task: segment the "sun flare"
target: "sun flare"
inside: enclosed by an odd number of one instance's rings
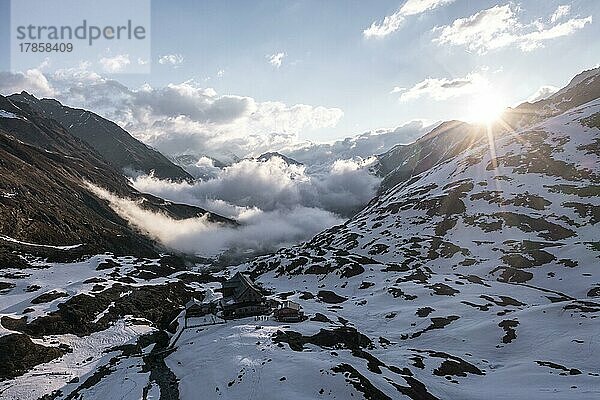
[[[475,97],[469,104],[468,112],[468,120],[475,123],[486,124],[492,123],[498,120],[506,108],[506,104],[502,96],[497,93],[490,93],[488,92]]]

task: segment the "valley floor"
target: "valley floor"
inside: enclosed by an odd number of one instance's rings
[[[171,350],[166,343],[138,344],[135,350],[122,344],[135,344],[142,336],[156,331],[149,320],[127,316],[117,319],[105,329],[81,337],[71,334],[45,336],[32,342],[45,346],[67,345],[71,351],[56,359],[38,365],[20,377],[0,382],[0,394],[3,399],[37,399],[54,392],[53,399],[94,399],[107,398],[140,399],[196,398],[253,399],[359,398],[466,399],[594,399],[600,397],[600,369],[596,360],[600,350],[598,323],[599,304],[526,285],[480,280],[470,276],[413,271],[389,273],[387,264],[364,264],[365,272],[352,277],[313,275],[279,276],[272,272],[263,275],[258,282],[274,293],[273,297],[292,299],[300,303],[310,319],[300,323],[286,324],[251,317],[220,324],[183,329],[183,322],[170,336],[170,343],[179,337]],[[179,271],[167,277],[145,280],[134,277],[135,267],[144,267],[139,260],[117,259],[119,266],[98,270],[108,256],[98,256],[84,262],[3,272],[1,280],[16,285],[0,296],[1,314],[16,317],[26,308],[33,308],[32,314],[40,316],[51,314],[66,297],[32,306],[31,300],[50,289],[63,288],[69,297],[92,292],[91,276],[107,280],[101,284],[113,284],[129,275],[132,279],[122,297],[137,288],[177,281],[183,277]],[[197,278],[191,285],[197,292],[218,287],[217,282],[199,283]],[[96,322],[109,312],[113,304],[93,317]],[[23,289],[43,283],[43,288],[30,293]],[[0,334],[4,337],[13,333],[5,327]]]

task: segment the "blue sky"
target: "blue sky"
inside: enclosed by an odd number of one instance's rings
[[[249,96],[258,101],[278,101],[289,105],[302,104],[342,109],[343,116],[335,126],[303,130],[299,136],[316,141],[330,140],[381,127],[394,127],[413,119],[433,121],[469,117],[469,105],[481,98],[481,90],[499,93],[501,104],[509,106],[526,99],[543,85],[564,86],[574,74],[600,63],[600,2],[593,0],[565,1],[534,0],[518,2],[478,0],[426,0],[438,6],[420,13],[405,15],[398,28],[383,37],[368,37],[363,33],[371,24],[395,13],[406,3],[402,0],[356,1],[276,0],[241,1],[152,1],[152,74],[117,74],[109,76],[134,89],[148,82],[153,88],[191,80],[198,86],[214,88],[219,95]],[[470,48],[468,43],[456,44],[458,36],[445,43],[438,42],[443,27],[495,6],[507,6],[514,14],[509,21],[521,24],[513,29],[520,36],[573,20],[592,19],[572,32],[550,39],[541,40],[525,52],[521,47],[522,39],[516,39],[509,45],[493,48]],[[401,96],[427,78],[435,79],[434,86],[466,78],[465,82],[480,79],[470,91],[441,94],[432,91]],[[8,53],[8,1],[0,0],[0,20],[1,54]],[[158,63],[159,57],[176,54],[178,65]],[[570,7],[568,12],[552,23],[552,16],[561,5]],[[284,53],[280,66],[269,63],[268,56]],[[1,57],[0,70],[8,70],[8,59]]]

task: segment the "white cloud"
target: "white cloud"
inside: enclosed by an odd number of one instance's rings
[[[332,160],[339,159],[365,159],[375,154],[382,154],[398,144],[409,144],[426,133],[433,128],[430,124],[422,120],[414,120],[397,127],[389,129],[379,129],[362,133],[358,135],[338,140],[332,143],[307,143],[293,147],[280,149],[281,153],[303,163],[313,169],[321,169],[331,165]]]
[[[283,59],[286,55],[287,54],[283,52],[279,52],[279,53],[268,55],[266,57],[271,65],[277,68],[280,68],[282,64]]]
[[[589,17],[571,19],[563,23],[523,35],[521,38],[517,39],[517,42],[520,42],[520,46],[523,51],[529,51],[543,46],[543,42],[546,41],[557,38],[570,35],[583,28],[587,24],[592,22],[592,16],[587,16]]]
[[[303,207],[297,207],[291,210],[264,212],[257,210],[245,210],[239,217],[240,226],[234,227],[209,222],[203,217],[180,220],[174,220],[163,214],[142,209],[138,203],[129,199],[119,197],[101,188],[88,184],[88,188],[97,196],[108,201],[111,207],[123,218],[140,231],[168,247],[181,251],[205,257],[215,257],[225,253],[230,260],[240,256],[246,256],[274,251],[281,247],[287,247],[309,238],[329,227],[344,222],[330,213],[319,209]]]
[[[363,32],[364,37],[368,38],[379,37],[384,37],[398,30],[404,20],[404,16],[399,11],[391,15],[386,16],[382,22],[374,21],[369,28],[365,29]]]
[[[250,97],[230,95],[218,95],[214,90],[197,87],[191,83],[184,83],[156,89],[149,88],[129,92],[128,101],[119,111],[129,110],[121,119],[130,132],[145,142],[168,154],[177,154],[188,153],[201,155],[205,153],[218,158],[233,153],[240,157],[260,151],[265,151],[297,141],[297,136],[300,132],[335,126],[344,114],[341,109],[299,104],[289,106],[280,102],[258,102]],[[88,98],[99,98],[90,93]]]
[[[522,24],[517,17],[518,7],[507,4],[502,6],[498,5],[482,11],[468,17],[455,20],[452,24],[434,28],[434,32],[440,33],[433,41],[441,45],[465,46],[468,50],[483,54],[491,50],[516,45],[523,51],[529,51],[543,46],[544,42],[556,38],[569,35],[582,28],[587,24],[592,22],[592,15],[585,18],[574,18],[564,22],[550,26],[538,20],[528,24]],[[558,18],[549,18],[553,24]]]
[[[67,87],[72,85],[76,85],[80,86],[89,84],[93,84],[102,81],[107,81],[101,75],[91,70],[92,63],[88,61],[82,61],[74,67],[69,68],[59,69],[47,77],[63,90]]]
[[[158,62],[163,65],[167,64],[174,65],[179,65],[183,63],[184,59],[184,57],[180,54],[168,54],[166,55],[160,56]]]
[[[361,208],[372,198],[380,180],[368,173],[367,168],[374,160],[336,160],[325,174],[309,175],[303,165],[287,164],[281,157],[273,157],[265,161],[250,159],[243,160],[229,167],[214,172],[214,177],[192,183],[160,180],[150,176],[140,176],[131,182],[139,191],[151,193],[169,200],[195,205],[234,219],[240,223],[239,228],[209,222],[206,218],[195,218],[184,220],[173,220],[165,215],[145,210],[135,201],[117,197],[103,189],[87,184],[88,188],[96,195],[107,200],[116,212],[139,230],[169,247],[206,256],[215,256],[226,250],[228,254],[273,251],[282,246],[288,246],[310,238],[325,229],[343,222],[340,213],[347,216]]]
[[[51,97],[56,95],[56,91],[41,70],[36,68],[37,69],[31,69],[24,72],[13,72],[0,71],[0,93],[7,95],[17,92],[26,91],[39,97]]]
[[[133,89],[90,70],[92,63],[84,62],[75,67],[58,70],[51,74],[37,69],[21,73],[0,72],[0,92],[10,94],[24,90],[42,97],[53,97],[67,105],[89,109],[117,123],[139,139],[168,155],[189,153],[197,156],[208,155],[225,160],[280,148],[299,142],[298,135],[302,132],[335,126],[345,114],[339,108],[298,104],[289,105],[281,102],[268,101],[260,102],[251,97],[232,95],[221,95],[211,88],[202,87],[191,81],[154,88],[148,85]]]
[[[553,86],[549,85],[546,85],[542,86],[526,100],[531,103],[532,103],[546,98],[557,92],[560,88]]]
[[[405,15],[414,15],[419,14],[424,12],[453,2],[455,0],[407,0],[405,4],[401,7],[400,11]]]
[[[489,82],[484,76],[477,72],[473,72],[462,78],[456,78],[452,79],[444,78],[428,78],[416,84],[412,87],[402,92],[399,100],[404,101],[414,100],[421,97],[426,96],[438,101],[473,93],[481,92],[489,86]]]
[[[440,36],[434,40],[440,44],[465,45],[470,50],[484,52],[490,49],[505,46],[511,43],[514,39],[508,39],[510,32],[514,30],[518,25],[515,15],[510,5],[497,6],[481,11],[469,17],[455,20],[451,25],[444,26],[440,28],[436,26],[435,31],[440,31]]]
[[[239,209],[234,214],[222,208],[222,203],[217,210],[211,201],[219,200],[231,205],[245,209],[256,209],[267,212],[286,209],[290,210],[298,207],[317,208],[339,215],[348,216],[357,211],[372,198],[379,183],[379,179],[370,174],[368,168],[375,159],[337,159],[323,171],[310,173],[304,165],[289,164],[279,157],[272,157],[264,161],[253,159],[244,159],[230,166],[216,171],[212,169],[212,177],[192,184],[162,181],[150,176],[140,176],[132,182],[138,190],[156,195],[171,200],[200,206],[235,218],[239,218]]]
[[[554,23],[563,17],[568,15],[570,13],[571,7],[570,5],[559,5],[551,17],[551,22]]]
[[[363,31],[363,35],[367,38],[380,37],[384,37],[398,30],[406,16],[416,15],[452,2],[455,0],[408,0],[399,10],[383,19],[383,21],[374,21],[371,26]]]
[[[105,57],[100,59],[99,62],[105,72],[111,73],[115,73],[122,72],[131,62],[128,54],[124,54],[120,55],[117,55],[113,57]]]

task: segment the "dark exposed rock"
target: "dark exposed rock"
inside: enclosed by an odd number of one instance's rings
[[[437,329],[442,329],[454,321],[459,319],[459,316],[452,315],[447,317],[436,317],[430,318],[431,324],[425,328],[421,330],[416,332],[409,336],[404,334],[401,339],[408,339],[409,337],[412,339],[416,338],[429,331]]]
[[[458,293],[460,293],[460,291],[453,288],[448,285],[441,283],[437,283],[426,287],[433,289],[435,295],[442,295],[453,296]]]
[[[600,220],[600,206],[595,205],[591,204],[576,202],[565,202],[561,205],[568,208],[573,208],[578,215],[582,218],[589,218],[589,223],[593,225],[597,224]]]
[[[493,304],[488,303],[483,305],[477,304],[467,301],[461,301],[461,303],[478,309],[481,311],[489,311],[491,305]]]
[[[446,359],[434,372],[435,375],[442,376],[449,375],[464,376],[468,373],[476,375],[486,375],[483,371],[474,365],[464,360],[459,357],[438,351],[410,349],[416,352],[428,354],[430,357]]]
[[[309,300],[314,298],[316,296],[310,292],[304,291],[299,295],[299,299],[305,300]]]
[[[59,298],[63,297],[67,297],[69,296],[67,293],[58,291],[50,291],[52,292],[45,293],[31,300],[31,304],[36,304],[47,303]]]
[[[583,313],[593,313],[600,312],[600,304],[595,302],[589,301],[574,301],[564,307],[565,310],[574,310]]]
[[[523,283],[528,281],[532,279],[534,275],[530,272],[524,271],[523,270],[511,267],[497,267],[489,273],[493,274],[498,271],[502,271],[498,279],[498,280],[502,282],[513,283]]]
[[[331,371],[338,373],[343,373],[347,377],[347,381],[359,392],[363,393],[365,399],[370,400],[390,400],[392,399],[376,387],[365,377],[349,364],[343,363],[332,368]]]
[[[322,290],[317,293],[317,297],[322,301],[326,303],[335,304],[344,303],[347,299],[348,298],[338,295],[332,291]]]
[[[482,375],[482,371],[480,370],[472,364],[468,363],[463,360],[458,361],[454,360],[445,360],[438,368],[433,371],[434,375],[443,376],[450,375],[457,376],[466,377],[468,373]]]
[[[15,284],[8,282],[0,282],[0,294],[7,292],[11,289],[15,287]]]
[[[29,267],[28,263],[11,250],[10,246],[6,246],[0,239],[0,270],[5,269],[11,268],[20,269],[24,269]]]
[[[313,317],[310,319],[311,321],[327,323],[331,323],[332,321],[324,315],[320,313],[315,313],[314,317]]]
[[[366,289],[375,285],[375,283],[371,282],[363,281],[359,287],[359,289]]]
[[[422,307],[424,308],[420,308],[416,311],[416,315],[422,318],[425,317],[427,317],[431,312],[435,311],[433,308],[429,307]]]
[[[502,307],[511,306],[519,307],[523,306],[527,305],[511,297],[507,296],[500,295],[498,300],[490,296],[486,295],[480,295],[481,298],[494,303],[495,304]]]
[[[332,330],[322,329],[317,333],[311,336],[303,336],[302,334],[292,331],[277,331],[273,339],[276,343],[283,342],[288,344],[292,350],[301,351],[304,349],[304,345],[310,343],[325,348],[344,349],[342,348],[351,349],[369,348],[373,346],[372,341],[366,336],[362,334],[352,327],[341,327]]]
[[[102,262],[97,265],[96,270],[100,271],[103,270],[115,268],[117,268],[121,266],[115,261],[111,259],[108,259]]]
[[[33,343],[30,338],[22,334],[9,334],[0,337],[0,381],[2,380],[16,377],[25,373],[32,368],[39,364],[45,363],[62,356],[65,352],[65,348],[49,347]]]
[[[592,288],[587,292],[587,297],[600,297],[600,286],[597,286]]]
[[[417,299],[417,296],[413,295],[407,294],[401,289],[397,287],[390,287],[389,289],[388,287],[388,292],[395,298],[401,298],[405,300],[413,300]]]
[[[517,320],[503,320],[497,325],[500,327],[505,331],[505,335],[503,336],[502,341],[504,343],[511,343],[517,337],[515,328],[520,324]]]
[[[538,365],[547,367],[558,370],[563,371],[565,371],[559,374],[562,375],[579,375],[582,373],[579,369],[573,368],[568,368],[562,365],[553,362],[547,361],[535,361]]]
[[[27,323],[26,319],[16,319],[4,316],[1,321],[6,328],[25,333],[34,337],[55,334],[72,334],[83,336],[105,329],[112,323],[123,316],[130,315],[134,317],[147,319],[160,329],[166,329],[192,294],[181,281],[162,285],[145,286],[133,288],[117,285],[91,296],[86,294],[80,294],[58,305],[58,310]],[[96,322],[96,316],[108,309],[109,310]]]
[[[501,257],[502,261],[514,268],[531,268],[541,266],[549,263],[556,260],[556,257],[552,254],[544,250],[532,250],[527,252],[506,254]]]

